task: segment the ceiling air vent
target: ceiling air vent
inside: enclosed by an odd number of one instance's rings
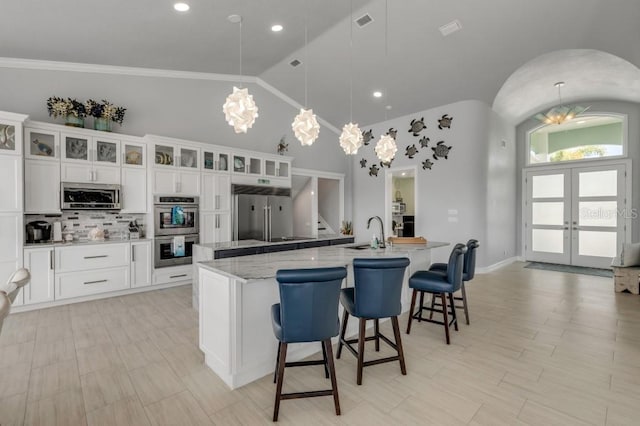
[[[294,60],[290,62],[290,64],[292,67],[296,67],[300,65],[301,63],[302,62],[297,59],[294,59]]]
[[[356,19],[354,22],[361,28],[373,22],[373,19],[368,13]]]
[[[440,27],[439,28],[440,31],[443,36],[447,36],[455,32],[461,30],[462,26],[460,21],[456,19],[457,20],[455,20]]]

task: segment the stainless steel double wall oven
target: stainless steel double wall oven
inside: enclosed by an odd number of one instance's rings
[[[171,266],[192,264],[192,247],[199,242],[199,197],[169,196],[155,196],[154,201],[155,260],[155,267],[158,268]],[[184,238],[184,250],[176,250],[176,245],[181,243]]]

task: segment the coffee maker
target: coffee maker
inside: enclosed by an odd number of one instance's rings
[[[26,228],[27,239],[27,243],[37,243],[48,242],[50,239],[51,226],[49,222],[38,220],[27,223]]]

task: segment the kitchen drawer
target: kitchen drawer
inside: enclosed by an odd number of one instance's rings
[[[183,266],[171,267],[155,269],[154,273],[154,277],[153,284],[157,285],[160,284],[166,284],[170,283],[188,281],[192,281],[193,275],[193,269],[192,265]]]
[[[130,283],[129,279],[130,273],[128,265],[119,267],[101,270],[77,272],[62,274],[56,273],[55,279],[56,283],[55,290],[55,300],[62,300],[71,298],[91,295],[108,292],[122,290],[130,288]]]
[[[128,266],[130,262],[130,243],[116,243],[114,244],[106,244],[84,245],[68,247],[57,247],[55,251],[56,265],[56,273],[89,270],[122,266]]]

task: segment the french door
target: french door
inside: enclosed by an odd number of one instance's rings
[[[625,237],[627,217],[626,200],[626,164],[616,164],[604,166],[578,167],[536,171],[531,169],[525,172],[526,193],[525,198],[525,256],[527,260],[598,268],[604,268],[610,266],[612,258],[616,256]]]

